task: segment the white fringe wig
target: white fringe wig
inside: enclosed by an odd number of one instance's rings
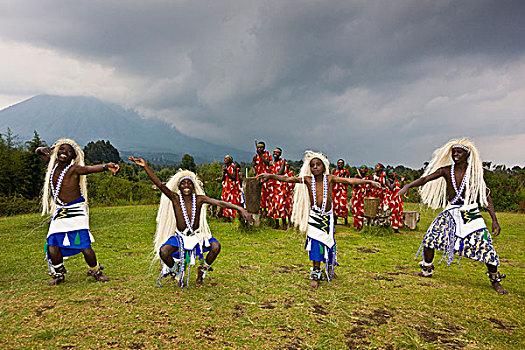
[[[465,138],[460,139],[455,139],[451,140],[442,147],[434,151],[432,159],[424,171],[423,176],[426,176],[438,170],[439,168],[453,164],[452,155],[452,150],[456,144],[469,148],[469,155],[467,160],[468,166],[465,174],[466,178],[465,197],[464,203],[469,204],[479,202],[481,206],[487,206],[487,188],[484,179],[484,172],[481,158],[477,149],[473,142]],[[422,201],[433,209],[447,206],[446,179],[440,178],[429,182],[420,188],[420,193]]]
[[[177,228],[177,223],[172,202],[166,195],[162,194],[156,220],[157,224],[154,242],[154,261],[159,259],[159,249],[174,233]],[[202,183],[193,172],[179,169],[177,173],[166,183],[166,187],[177,194],[180,194],[179,183],[184,177],[189,177],[194,185],[194,190],[196,195],[205,195]],[[198,233],[201,246],[204,240],[209,240],[211,237],[211,232],[206,220],[206,204],[203,204],[200,212]]]
[[[58,150],[62,144],[68,144],[73,147],[76,153],[76,157],[71,162],[73,165],[84,166],[84,153],[82,150],[74,140],[64,138],[58,140],[53,144],[53,148],[48,165],[42,193],[42,215],[53,213],[56,208],[56,203],[54,203],[52,192],[50,186],[50,177],[54,167],[56,166]],[[81,193],[87,203],[87,183],[85,175],[80,175],[80,185]]]
[[[302,233],[306,233],[308,226],[308,222],[311,206],[309,192],[306,184],[300,184],[295,186],[294,195],[294,202],[293,206],[292,219],[295,225]],[[312,173],[310,167],[310,161],[315,158],[319,159],[323,162],[325,169],[323,174],[329,175],[329,162],[327,158],[324,154],[307,150],[304,157],[302,166],[298,177],[311,177]]]

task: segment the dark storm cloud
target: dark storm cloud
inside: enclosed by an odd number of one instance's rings
[[[525,135],[521,80],[524,76],[525,2],[519,1],[295,1],[237,1],[39,1],[0,5],[0,39],[25,43],[50,50],[83,62],[92,62],[107,68],[118,78],[131,80],[122,94],[114,93],[110,99],[136,108],[145,114],[169,121],[186,133],[242,148],[252,148],[253,138],[264,138],[269,145],[281,145],[287,155],[297,158],[305,148],[321,149],[333,158],[346,156],[352,164],[366,161],[418,165],[438,146],[453,136],[466,135],[483,140],[496,130],[498,135]]]

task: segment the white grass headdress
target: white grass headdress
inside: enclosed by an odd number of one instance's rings
[[[177,223],[172,202],[167,196],[163,194],[160,199],[160,203],[156,219],[157,224],[154,242],[154,260],[159,260],[159,249],[174,233],[177,228]],[[177,194],[180,194],[179,184],[184,179],[190,179],[194,185],[196,195],[205,195],[202,183],[192,171],[180,170],[166,183],[166,187]],[[211,232],[206,220],[206,204],[203,204],[201,208],[199,219],[199,227],[196,233],[199,236],[201,245],[205,240],[209,240],[211,237]]]
[[[468,165],[465,173],[466,181],[464,204],[469,204],[479,202],[481,206],[487,206],[487,188],[484,179],[484,172],[481,158],[477,149],[473,142],[465,138],[461,139],[455,139],[451,140],[442,147],[434,151],[432,159],[424,171],[423,176],[431,174],[440,168],[453,164],[452,155],[452,149],[457,147],[467,150],[469,154],[467,161]],[[421,200],[431,208],[435,209],[447,206],[447,194],[446,190],[447,186],[446,181],[443,177],[427,183],[420,189]]]
[[[74,150],[77,156],[70,162],[75,165],[84,166],[84,153],[75,141],[70,139],[59,139],[53,144],[52,148],[53,148],[48,165],[42,193],[42,216],[54,212],[56,208],[53,198],[53,194],[51,192],[49,180],[57,161],[57,157],[58,151],[61,145],[66,144],[70,145]],[[80,175],[80,183],[81,193],[87,202],[87,184],[85,175]]]
[[[300,231],[304,233],[307,232],[309,215],[311,206],[309,192],[306,184],[295,185],[294,202],[292,215],[292,219],[296,227],[298,227]],[[324,174],[329,174],[329,162],[327,158],[323,153],[307,150],[305,152],[305,156],[303,160],[303,164],[300,170],[299,177],[311,177],[312,175],[310,165],[310,161],[315,158],[320,159],[323,163],[325,168],[324,170]]]

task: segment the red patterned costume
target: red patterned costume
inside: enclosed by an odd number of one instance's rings
[[[361,228],[364,223],[364,199],[366,195],[368,189],[368,185],[353,185],[353,194],[351,199],[352,205],[353,224],[355,228]],[[363,179],[367,180],[371,180],[371,176],[367,174]]]
[[[238,170],[237,172],[235,168],[235,164],[231,163],[227,169],[228,174],[235,177],[237,180],[232,180],[230,176],[226,174],[225,179],[222,183],[223,190],[221,196],[221,200],[240,206],[241,206],[241,191]],[[237,218],[237,210],[223,208],[223,216]]]
[[[377,188],[367,184],[367,188],[366,197],[370,197],[379,198],[381,199],[381,204],[387,204],[387,201],[385,199],[385,179],[386,175],[383,171],[379,176],[375,173],[372,175],[371,179],[380,183],[382,186],[381,188]]]
[[[262,160],[258,153],[254,158],[254,167],[256,174],[256,176],[260,174],[267,173],[269,172],[269,168]],[[261,209],[267,209],[269,205],[269,186],[267,182],[264,182],[261,187]],[[272,157],[269,151],[265,151],[263,154],[264,159],[272,161]]]
[[[333,212],[335,217],[342,217],[346,218],[348,215],[348,205],[347,207],[348,201],[347,195],[348,189],[348,185],[337,183],[332,184],[332,198]],[[346,168],[341,170],[335,170],[332,174],[336,176],[349,178],[350,174]]]
[[[295,183],[283,183],[283,185],[286,185],[286,197],[285,208],[286,216],[291,219],[293,209],[293,205],[294,193]],[[287,168],[286,175],[289,177],[294,177],[294,175],[293,171],[289,166],[287,163]]]
[[[396,179],[394,183],[394,188],[391,192],[388,188],[386,191],[386,195],[388,198],[388,204],[391,211],[391,226],[394,230],[399,229],[403,227],[403,201],[402,196],[395,196],[401,188],[399,181]]]
[[[275,180],[268,180],[269,199],[268,206],[268,217],[275,219],[286,219],[286,197],[288,184],[284,182],[280,182]],[[278,174],[283,164],[287,167],[286,161],[282,158],[269,167],[269,174]]]

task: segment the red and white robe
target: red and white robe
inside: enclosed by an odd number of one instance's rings
[[[391,227],[394,229],[399,229],[403,227],[403,201],[402,196],[396,196],[400,189],[401,189],[399,181],[396,179],[394,183],[394,189],[391,191],[387,189],[388,197],[388,203],[391,213]]]
[[[351,200],[352,206],[353,224],[355,228],[359,228],[363,226],[364,222],[364,199],[366,195],[368,189],[368,185],[353,185],[353,194]],[[368,175],[364,177],[365,180],[369,180],[372,178]]]
[[[268,217],[276,219],[282,219],[286,218],[286,203],[287,183],[274,180],[268,180],[269,197],[268,206]],[[282,165],[286,166],[286,162],[284,159],[280,159],[280,160],[271,165],[269,170],[270,174],[278,174],[280,170]]]
[[[295,183],[285,183],[286,187],[286,199],[285,206],[286,216],[291,219],[293,209],[294,197],[294,195]],[[289,177],[294,177],[294,174],[292,169],[287,165],[287,169],[286,174]]]
[[[332,184],[332,198],[333,212],[335,217],[342,217],[346,218],[348,215],[348,199],[347,195],[348,189],[348,185],[337,183]],[[343,169],[341,170],[335,170],[333,174],[336,176],[347,178],[351,176],[347,169]]]
[[[261,184],[261,209],[268,209],[268,199],[270,191],[269,188],[268,181]],[[256,153],[255,158],[255,164],[254,168],[257,175],[269,172],[269,168],[263,161],[260,155]],[[272,161],[272,157],[269,151],[265,151],[263,154],[263,158]]]
[[[227,169],[228,174],[234,176],[237,180],[232,180],[230,176],[226,174],[225,179],[222,183],[223,190],[222,191],[221,198],[223,201],[231,203],[240,206],[241,202],[241,194],[239,177],[238,173],[235,168],[233,162]],[[223,208],[223,216],[237,218],[237,210]]]

